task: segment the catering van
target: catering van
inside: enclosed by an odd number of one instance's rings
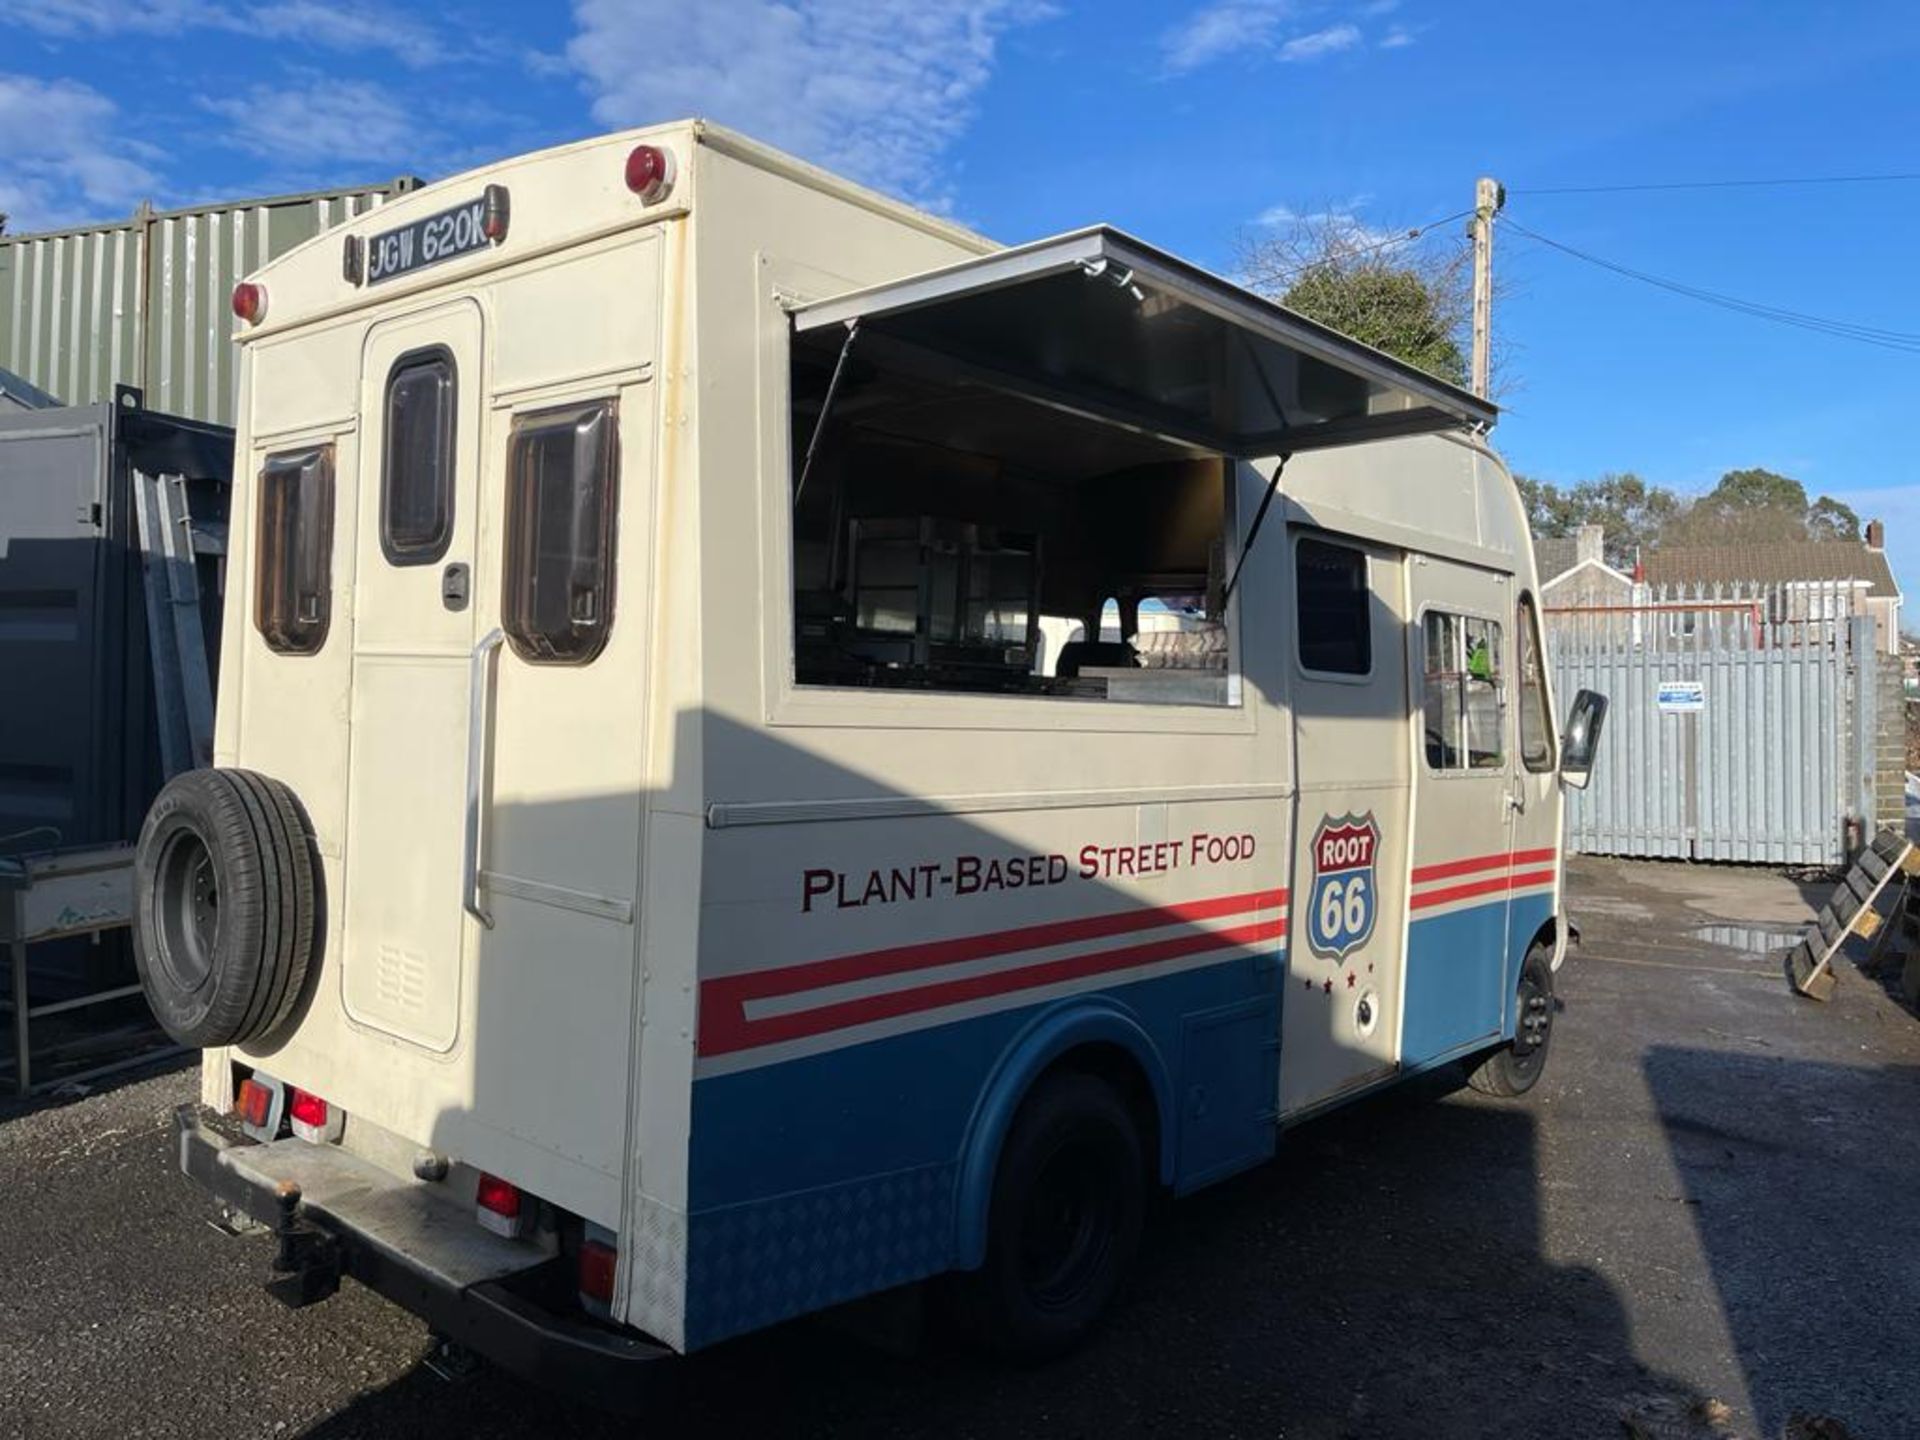
[[[138,858],[138,938],[145,992],[173,1035],[204,1050],[203,1103],[180,1114],[180,1161],[242,1227],[272,1231],[275,1293],[306,1304],[352,1277],[421,1314],[440,1335],[556,1384],[607,1400],[653,1360],[917,1281],[981,1343],[1019,1358],[1060,1353],[1088,1333],[1125,1277],[1154,1191],[1185,1193],[1268,1159],[1289,1124],[1422,1072],[1457,1066],[1495,1094],[1526,1092],[1546,1063],[1569,928],[1562,900],[1562,790],[1585,783],[1605,701],[1585,694],[1557,734],[1529,537],[1515,483],[1486,442],[1493,406],[1110,227],[1005,248],[721,129],[695,121],[600,138],[507,161],[400,196],[264,266],[234,292],[244,356],[214,766],[172,781],[147,817]]]

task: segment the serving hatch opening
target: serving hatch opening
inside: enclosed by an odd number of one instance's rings
[[[1238,648],[1229,606],[1243,531],[1235,520],[1234,462],[1494,422],[1494,406],[1112,229],[1096,228],[989,255],[918,276],[793,308],[791,364],[796,682],[1145,702],[1223,705],[1238,703]]]

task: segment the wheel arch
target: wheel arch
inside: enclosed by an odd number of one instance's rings
[[[1134,1015],[1105,997],[1068,1002],[1040,1013],[1007,1046],[981,1088],[962,1146],[957,1178],[955,1263],[959,1269],[972,1269],[984,1262],[993,1184],[1003,1143],[1021,1103],[1042,1076],[1062,1067],[1082,1068],[1112,1083],[1143,1125],[1143,1138],[1160,1184],[1172,1183],[1176,1153],[1171,1080],[1157,1047]]]

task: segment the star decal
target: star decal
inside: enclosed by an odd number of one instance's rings
[[[1354,988],[1356,983],[1356,975],[1352,972],[1348,972],[1346,976],[1346,984],[1349,989]]]

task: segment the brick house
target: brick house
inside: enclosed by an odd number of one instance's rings
[[[1650,552],[1644,563],[1644,580],[1657,591],[1729,585],[1760,586],[1778,592],[1788,612],[1775,618],[1783,620],[1835,620],[1843,616],[1826,612],[1838,601],[1848,614],[1873,617],[1877,650],[1890,655],[1899,654],[1901,592],[1888,563],[1884,547],[1884,526],[1877,520],[1868,523],[1864,541],[1808,540],[1665,548]]]

